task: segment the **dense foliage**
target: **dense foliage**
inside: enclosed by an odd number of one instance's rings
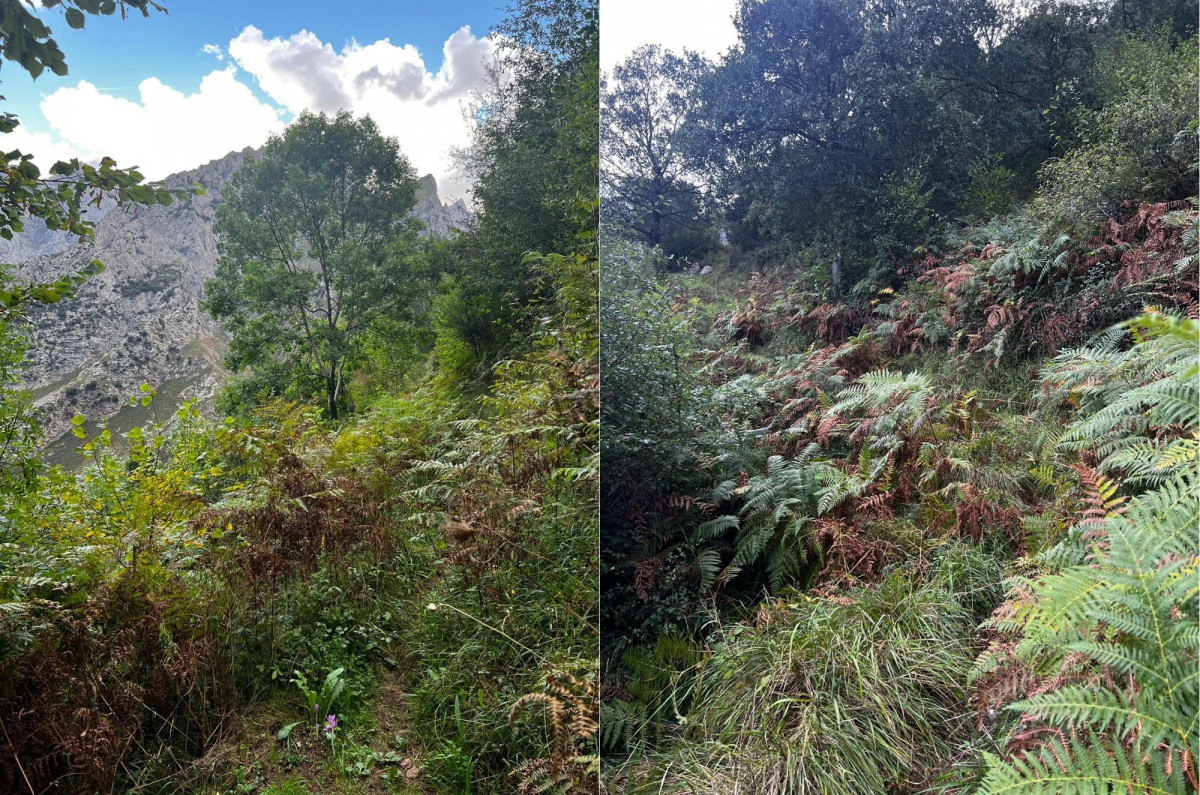
[[[366,119],[304,115],[233,177],[218,214],[220,268],[207,290],[207,307],[229,324],[231,361],[240,370],[218,407],[165,405],[148,383],[130,398],[157,418],[124,434],[74,418],[84,460],[71,471],[40,462],[37,414],[17,388],[26,330],[4,318],[0,339],[0,578],[0,790],[16,792],[594,792],[597,787],[598,352],[595,232],[595,4],[520,3],[504,29],[512,42],[504,67],[515,81],[499,83],[467,159],[492,166],[478,171],[479,224],[450,241],[417,241],[408,215],[415,185],[404,155]],[[511,172],[507,151],[537,146],[527,171]]]
[[[531,0],[520,4],[498,31],[503,36],[492,87],[477,110],[476,143],[459,158],[464,169],[476,177],[475,199],[481,210],[478,227],[450,246],[440,260],[443,276],[433,316],[439,328],[438,355],[442,367],[472,376],[498,359],[529,329],[525,306],[540,299],[543,277],[522,258],[528,252],[583,252],[595,257],[598,168],[597,142],[599,77],[598,4],[595,0]]]
[[[613,792],[1190,793],[1197,788],[1197,288],[1197,54],[1195,4],[953,3],[770,0],[739,4],[739,46],[682,85],[667,73],[654,88],[687,112],[680,133],[666,142],[702,205],[687,222],[707,229],[706,275],[671,275],[669,245],[656,247],[626,194],[606,191],[601,273],[603,406],[601,743]],[[609,79],[640,86],[648,52],[641,52]],[[607,118],[630,135],[639,128],[615,113]]]

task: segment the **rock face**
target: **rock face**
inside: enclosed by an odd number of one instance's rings
[[[433,237],[442,238],[449,237],[453,232],[467,228],[474,217],[462,199],[450,204],[443,204],[440,199],[435,179],[431,174],[420,178],[417,194],[417,200],[411,214],[425,224],[424,234]]]
[[[41,219],[31,218],[24,222],[24,230],[10,240],[0,239],[0,263],[13,264],[22,263],[37,256],[47,255],[64,251],[77,243],[79,238],[67,232],[49,230]],[[98,223],[116,204],[115,200],[105,197],[98,207],[88,207],[82,214],[85,219]]]
[[[204,282],[214,274],[216,248],[211,227],[222,187],[250,151],[244,149],[191,171],[167,177],[167,184],[203,183],[207,193],[167,207],[134,207],[110,210],[96,225],[94,240],[27,260],[14,270],[21,279],[48,280],[83,267],[94,258],[102,261],[107,269],[84,284],[76,298],[36,309],[31,315],[35,326],[24,383],[41,411],[46,441],[56,440],[69,428],[72,416],[82,414],[94,421],[111,419],[114,433],[151,419],[155,410],[164,420],[181,398],[210,396],[222,380],[221,356],[225,345],[220,327],[198,307]],[[123,407],[142,382],[158,388],[161,398],[149,411]]]
[[[88,280],[73,299],[34,309],[31,316],[35,326],[24,383],[42,412],[45,439],[52,443],[71,428],[71,417],[81,413],[91,421],[107,421],[114,434],[157,417],[165,420],[182,399],[211,397],[227,375],[221,364],[226,342],[222,328],[199,307],[204,284],[214,274],[217,251],[211,225],[223,186],[253,150],[249,148],[164,180],[169,185],[203,184],[207,193],[167,207],[104,208],[92,241],[78,243],[32,224],[5,249],[0,248],[0,261],[19,262],[12,271],[21,280],[50,280],[82,268],[95,258],[103,261],[106,271]],[[464,202],[442,205],[433,176],[423,178],[413,214],[425,223],[427,235],[443,237],[467,225],[472,217]],[[155,386],[160,396],[149,410],[125,406],[142,382]],[[51,460],[69,461],[70,434],[47,452]]]

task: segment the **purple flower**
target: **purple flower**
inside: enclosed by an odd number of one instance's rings
[[[337,727],[337,718],[335,714],[329,714],[327,718],[325,729],[326,735],[331,735]]]

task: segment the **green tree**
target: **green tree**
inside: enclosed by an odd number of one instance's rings
[[[1097,109],[1080,108],[1073,116],[1077,146],[1041,166],[1040,179],[1042,184],[1032,207],[1045,236],[1051,239],[1062,232],[1086,237],[1097,222],[1121,215],[1123,202],[1179,200],[1195,194],[1198,72],[1196,39],[1182,43],[1152,29],[1148,34],[1117,36],[1096,49],[1095,64],[1089,75],[1104,103]]]
[[[46,69],[59,76],[67,75],[68,69],[64,54],[51,36],[52,31],[48,25],[34,14],[35,3],[31,0],[0,0],[0,58],[17,63],[35,79]],[[148,17],[150,9],[165,12],[165,8],[152,0],[40,0],[40,5],[45,9],[61,8],[66,22],[71,28],[80,29],[85,26],[87,14],[110,16],[119,11],[123,19],[131,8]],[[11,114],[4,114],[11,120]]]
[[[336,420],[344,394],[346,367],[371,323],[403,306],[413,287],[411,265],[418,223],[409,217],[417,186],[414,171],[394,139],[382,136],[369,116],[357,120],[344,110],[333,117],[304,113],[281,135],[270,139],[262,156],[242,166],[225,190],[214,229],[220,237],[216,276],[206,284],[205,308],[233,334],[226,360],[232,369],[272,373],[302,390],[312,383],[320,386],[328,418]]]
[[[977,71],[984,57],[978,37],[993,22],[992,10],[984,3],[866,2],[862,0],[771,0],[742,3],[735,20],[741,42],[702,84],[701,109],[691,114],[696,128],[688,137],[705,157],[719,194],[731,201],[731,233],[744,246],[776,241],[823,244],[823,255],[835,292],[843,269],[850,282],[863,274],[857,267],[911,245],[926,230],[913,228],[906,239],[896,241],[881,216],[899,180],[909,186],[914,197],[936,185],[929,207],[935,214],[950,209],[972,161],[980,152],[977,134],[967,122],[974,94],[944,76]]]
[[[438,301],[437,322],[442,349],[469,349],[475,366],[511,351],[534,316],[526,311],[531,302],[550,298],[545,281],[525,257],[526,252],[594,254],[597,213],[599,107],[598,0],[521,0],[495,31],[501,36],[493,82],[476,110],[477,123],[471,146],[457,153],[460,166],[475,178],[474,199],[480,213],[478,227],[447,246],[444,273],[449,273]]]
[[[18,494],[25,491],[39,467],[35,447],[42,437],[36,416],[28,393],[15,386],[20,380],[19,366],[23,360],[25,349],[23,336],[11,321],[0,315],[0,495]]]
[[[626,61],[615,68],[603,99],[601,148],[604,167],[605,210],[609,219],[615,218],[651,246],[661,246],[667,254],[688,254],[687,236],[679,234],[703,226],[697,186],[687,178],[689,165],[681,140],[689,115],[695,111],[699,95],[693,90],[707,66],[699,55],[686,52],[680,56],[649,44],[636,50]]]

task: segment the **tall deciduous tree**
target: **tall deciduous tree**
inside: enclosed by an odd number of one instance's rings
[[[906,239],[896,240],[889,217],[897,204],[917,206],[927,201],[936,212],[952,209],[954,194],[965,184],[970,163],[984,152],[970,112],[980,92],[945,78],[976,71],[983,58],[979,35],[993,23],[993,13],[982,0],[954,3],[896,0],[887,3],[868,0],[745,0],[735,19],[741,42],[704,83],[702,109],[695,114],[697,148],[707,155],[709,171],[719,176],[718,192],[733,202],[732,230],[740,243],[752,245],[770,240],[823,243],[827,267],[843,259],[851,281],[859,266],[922,239],[926,230],[905,228]]]
[[[540,274],[525,257],[527,252],[592,252],[597,218],[599,73],[598,69],[598,0],[519,0],[497,30],[501,42],[493,67],[493,80],[478,109],[472,145],[458,152],[459,166],[475,179],[473,196],[480,213],[478,226],[450,247],[437,322],[442,338],[470,348],[476,364],[510,348],[530,319],[522,307],[550,298]]]
[[[275,371],[295,384],[319,383],[329,419],[337,419],[342,398],[346,365],[372,321],[402,306],[412,284],[405,258],[415,247],[417,223],[409,218],[417,186],[414,172],[395,139],[383,137],[370,117],[356,119],[344,110],[333,117],[303,113],[281,136],[270,139],[261,158],[248,161],[226,186],[214,229],[220,237],[216,277],[206,285],[206,309],[233,333],[226,361],[235,370]]]
[[[688,164],[682,144],[685,123],[698,106],[697,84],[707,65],[696,53],[674,54],[652,44],[637,49],[625,62],[615,68],[603,101],[601,148],[604,163],[605,201],[609,215],[637,232],[650,246],[662,246],[671,253],[668,243],[673,231],[694,226],[698,220],[698,190],[687,178]]]

